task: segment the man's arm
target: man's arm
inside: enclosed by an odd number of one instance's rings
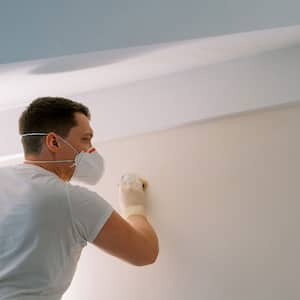
[[[93,243],[97,247],[114,256],[124,260],[131,264],[138,266],[142,266],[154,263],[158,255],[159,250],[158,239],[152,227],[145,217],[140,215],[132,215],[128,217],[127,221],[121,217],[118,213],[114,211],[97,236]]]
[[[134,174],[128,174],[123,176],[122,176],[120,185],[119,186],[119,200],[123,218],[115,211],[112,214],[99,233],[93,243],[98,247],[112,255],[122,259],[136,266],[141,266],[154,263],[158,255],[159,249],[159,244],[157,236],[154,230],[147,219],[145,209],[145,197],[144,192],[148,183]]]

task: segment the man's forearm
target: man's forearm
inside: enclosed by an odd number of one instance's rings
[[[159,249],[159,243],[158,238],[153,228],[149,222],[148,222],[147,218],[141,215],[130,215],[127,219],[127,220],[135,230],[141,234],[145,240],[151,250],[151,254],[153,258],[153,262],[155,261],[158,255]]]

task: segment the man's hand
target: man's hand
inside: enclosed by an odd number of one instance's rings
[[[146,216],[145,205],[145,192],[144,192],[148,185],[146,181],[137,175],[133,173],[127,173],[122,176],[120,180],[119,189],[119,200],[121,211],[121,213],[125,219],[126,218],[131,215],[141,215]]]

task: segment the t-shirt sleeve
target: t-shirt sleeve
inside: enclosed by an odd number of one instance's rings
[[[111,205],[99,195],[95,192],[91,191],[84,187],[68,184],[67,187],[67,191],[71,214],[73,226],[76,236],[80,243],[84,246],[89,242],[93,242],[104,225],[113,212],[113,209]]]

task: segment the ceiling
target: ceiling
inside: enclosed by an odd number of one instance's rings
[[[241,0],[228,0],[224,1],[214,0],[151,0],[100,1],[96,0],[53,0],[49,1],[29,0],[24,1],[14,0],[1,0],[0,5],[0,39],[1,43],[0,64],[29,60],[41,59],[76,54],[132,47],[224,35],[236,33],[290,26],[300,24],[300,2],[296,0],[253,0],[249,1]]]
[[[274,3],[267,16],[267,1],[260,1],[260,10],[257,2],[245,6],[237,5],[233,8],[233,1],[227,1],[227,6],[211,1],[205,4],[206,11],[211,13],[210,17],[219,18],[220,23],[216,25],[200,10],[199,1],[191,1],[181,10],[179,1],[174,1],[172,10],[167,10],[167,2],[162,2],[160,11],[155,3],[141,7],[138,3],[134,10],[126,9],[120,4],[113,7],[113,2],[102,7],[104,11],[100,11],[97,30],[85,27],[83,19],[91,18],[87,25],[96,22],[93,8],[101,4],[91,1],[91,6],[74,1],[73,7],[68,1],[61,1],[60,12],[54,4],[50,10],[48,2],[43,8],[36,0],[35,5],[21,3],[15,11],[15,23],[9,17],[16,2],[11,0],[0,4],[6,8],[0,10],[0,33],[2,40],[6,40],[0,52],[0,66],[0,126],[6,129],[3,134],[5,143],[0,150],[0,162],[9,159],[22,152],[18,135],[17,120],[24,107],[34,98],[47,95],[69,97],[88,105],[92,113],[92,124],[96,133],[96,141],[100,143],[109,140],[173,127],[196,121],[295,102],[300,99],[300,91],[297,80],[300,67],[300,25],[280,27],[274,25],[286,25],[297,22],[298,14],[294,14],[292,8],[296,8],[297,2],[287,1],[284,7]],[[137,18],[143,19],[144,24],[118,36],[123,30],[121,22],[130,17],[133,23]],[[244,12],[246,8],[253,11],[259,10],[259,15],[243,18],[235,12]],[[77,31],[78,44],[71,42],[69,31],[72,24]],[[102,33],[98,40],[95,35],[100,27],[103,31],[110,24],[110,40]],[[291,9],[289,19],[283,18],[284,14],[279,14],[279,9],[286,10]],[[152,27],[150,31],[150,12],[158,14],[155,22],[151,19]],[[81,31],[73,24],[80,19],[83,27]],[[82,20],[78,17],[76,9],[81,9],[88,14],[82,13]],[[39,39],[33,39],[39,30],[44,30]],[[64,22],[59,24],[54,21],[64,16]],[[24,23],[29,16],[34,16],[30,22]],[[10,32],[2,29],[12,25]],[[39,25],[42,15],[45,23]],[[197,13],[203,17],[196,20]],[[190,16],[190,27],[186,27]],[[86,43],[86,49],[79,47]],[[262,11],[267,18],[262,19]],[[181,26],[177,28],[179,17]],[[103,17],[105,11],[110,13]],[[277,28],[264,29],[272,26]]]
[[[44,95],[63,95],[68,97],[133,83],[138,81],[151,79],[176,73],[222,63],[240,58],[253,56],[272,51],[300,45],[300,26],[289,27],[243,33],[200,39],[187,40],[178,42],[96,52],[49,59],[37,60],[0,65],[0,80],[1,84],[0,111],[6,110],[16,107],[25,106],[34,98]]]

